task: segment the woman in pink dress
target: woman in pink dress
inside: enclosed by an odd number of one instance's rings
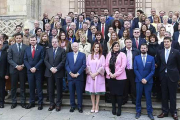
[[[100,95],[105,94],[106,89],[105,88],[105,75],[104,77],[105,69],[105,58],[102,54],[102,49],[101,44],[96,42],[93,46],[92,49],[92,54],[88,55],[87,62],[87,66],[86,70],[87,76],[86,87],[85,89],[86,93],[90,94],[91,95],[92,107],[91,112],[93,112],[97,113],[99,110],[99,105]],[[95,101],[96,99],[96,103]]]

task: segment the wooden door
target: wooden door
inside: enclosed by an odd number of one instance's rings
[[[101,15],[103,14],[103,10],[106,8],[109,9],[110,14],[113,15],[113,13],[116,9],[117,10],[122,13],[126,13],[130,12],[134,14],[135,12],[135,0],[85,0],[85,11],[88,16],[89,16],[91,11],[95,11],[97,13],[95,14]]]

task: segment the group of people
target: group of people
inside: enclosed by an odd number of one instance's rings
[[[38,110],[43,110],[43,94],[42,89],[45,81],[47,81],[47,87],[48,97],[50,104],[49,111],[55,110],[60,112],[62,103],[63,96],[62,92],[69,89],[70,97],[70,112],[74,112],[76,106],[81,114],[82,113],[83,93],[84,91],[91,96],[92,106],[91,112],[99,113],[99,106],[100,96],[110,92],[109,98],[112,104],[112,115],[121,116],[121,106],[127,103],[129,94],[131,96],[132,104],[136,104],[136,119],[140,118],[141,114],[141,99],[144,93],[146,100],[146,105],[148,116],[151,120],[154,120],[151,96],[156,96],[156,98],[162,101],[162,113],[156,117],[161,118],[167,117],[170,112],[174,120],[178,120],[176,105],[176,95],[178,86],[180,67],[180,36],[180,24],[179,26],[180,17],[178,11],[169,11],[168,16],[166,16],[164,11],[160,11],[160,16],[156,15],[156,10],[152,8],[150,17],[147,17],[145,13],[141,10],[137,10],[137,17],[133,17],[133,13],[122,14],[114,10],[114,14],[110,17],[108,9],[104,9],[104,15],[99,16],[93,11],[90,12],[90,17],[87,17],[85,12],[80,14],[71,12],[63,19],[62,13],[58,13],[50,20],[45,12],[43,18],[43,28],[40,28],[38,20],[34,21],[34,29],[30,30],[26,25],[23,32],[21,25],[16,25],[16,33],[9,40],[6,34],[0,34],[0,108],[4,108],[5,86],[6,79],[11,79],[11,92],[12,104],[11,108],[14,109],[17,105],[16,93],[18,81],[20,84],[21,107],[28,109],[35,107],[36,95],[38,96]],[[27,78],[30,92],[29,104],[26,106],[25,85]],[[77,94],[77,106],[75,101],[75,91]],[[55,102],[55,88],[57,92]],[[119,108],[116,111],[116,102]],[[170,108],[167,102],[170,100]]]

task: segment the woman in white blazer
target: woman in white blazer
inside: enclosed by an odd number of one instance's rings
[[[86,56],[87,58],[90,53],[91,55],[91,45],[88,41],[87,43],[87,38],[85,34],[82,34],[80,37],[79,50],[81,52],[87,55]]]

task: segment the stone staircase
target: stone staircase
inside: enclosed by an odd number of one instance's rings
[[[157,115],[161,113],[162,112],[161,109],[161,101],[159,101],[154,97],[152,96],[153,113],[155,115]],[[133,113],[137,112],[135,110],[135,106],[136,105],[132,104],[132,102],[130,98],[126,104],[122,106],[122,111],[127,112]],[[112,108],[111,103],[106,103],[105,101],[105,97],[103,94],[100,99],[100,102],[99,107],[100,105],[100,110],[111,110]],[[92,104],[91,102],[90,95],[88,95],[84,93],[83,94],[83,107],[91,109]],[[70,108],[70,94],[68,93],[63,93],[63,98],[62,105],[65,106],[69,106]],[[178,89],[177,100],[177,108],[178,114],[180,117],[180,89]],[[146,109],[146,105],[145,98],[143,95],[142,99],[142,103],[141,101],[142,107],[142,114],[147,114]],[[49,102],[46,102],[47,90],[46,91],[47,85],[46,83],[43,88],[44,100],[44,105],[49,105]],[[26,103],[28,103],[29,95],[28,83],[26,83]],[[17,98],[19,104],[20,102],[20,97],[19,90],[18,88],[18,93]],[[4,101],[9,104],[11,103],[11,99],[9,98]],[[56,94],[56,91],[55,92]],[[77,99],[76,100],[77,102]]]

